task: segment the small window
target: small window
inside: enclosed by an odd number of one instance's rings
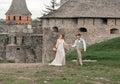
[[[80,28],[79,31],[82,32],[87,32],[87,29],[83,27],[84,28]]]
[[[29,19],[29,17],[27,17],[27,22]]]
[[[17,37],[15,35],[14,39],[14,43],[17,44]]]
[[[115,19],[115,25],[117,25],[117,19]]]
[[[14,15],[13,20],[16,20],[16,17]]]
[[[102,22],[103,24],[107,24],[108,22],[109,21],[105,18],[102,18]]]
[[[8,37],[6,40],[7,42],[5,43],[9,44],[10,39]]]
[[[19,20],[22,20],[21,16],[19,16]]]
[[[20,50],[20,48],[17,48],[17,50]]]
[[[24,44],[25,37],[23,35],[22,40],[22,44]]]
[[[58,27],[54,26],[56,27],[53,27],[53,32],[59,32]]]
[[[119,30],[115,28],[114,28],[110,30],[110,33],[113,34],[118,34],[119,32]]]
[[[8,20],[10,20],[10,16],[8,16]]]

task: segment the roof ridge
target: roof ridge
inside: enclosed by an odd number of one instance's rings
[[[106,18],[104,17],[111,18],[120,18],[120,0],[69,0],[64,4],[57,10],[51,14],[41,18],[71,18],[78,17],[76,18],[90,17],[99,18],[97,17]]]

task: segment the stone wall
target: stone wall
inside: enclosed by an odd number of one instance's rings
[[[26,62],[34,62],[32,63],[37,62],[41,62],[42,64],[42,50],[43,52],[42,48],[43,44],[43,39],[42,35],[32,35],[30,36],[31,35],[27,36],[23,39],[26,39],[24,40],[24,44],[26,47],[27,52],[26,50],[27,54],[27,57]]]
[[[53,31],[49,28],[44,28],[43,35],[43,59],[44,63],[45,63],[52,60],[54,58],[55,54],[55,52],[53,52],[52,48],[55,47],[56,42],[58,35],[58,33],[56,32],[51,32]]]
[[[6,54],[6,45],[8,44],[9,40],[8,39],[8,35],[6,34],[0,34],[0,58],[5,58]]]
[[[44,34],[44,50],[43,55],[48,61],[52,59],[51,58],[55,56],[54,51],[53,53],[52,49],[55,45],[56,40],[59,33],[64,33],[65,35],[65,41],[68,43],[73,43],[75,39],[75,35],[78,33],[81,33],[83,38],[86,40],[87,44],[88,45],[89,45],[100,42],[106,40],[116,37],[119,37],[120,35],[120,19],[113,19],[93,18],[95,19],[89,18],[76,18],[72,19],[43,19],[42,25],[44,32],[43,30]],[[58,33],[55,29],[54,31],[54,26],[57,30],[58,27]]]
[[[6,33],[4,30],[0,32],[0,49],[1,47],[0,54],[0,58],[5,59],[8,61],[18,63],[42,63],[43,61],[42,53],[43,51],[42,46],[43,48],[43,40],[42,29],[39,25],[33,28],[32,26],[28,25],[9,25]]]
[[[16,44],[10,44],[6,46],[6,58],[8,61],[12,61],[18,63],[42,63],[42,35],[36,35],[32,34],[30,35],[31,34],[23,36],[22,35],[23,39],[22,37],[23,41],[22,39],[22,45],[21,42],[19,46],[19,44],[17,44],[18,43],[20,42],[18,42]],[[16,36],[16,38],[19,38],[19,36]],[[20,40],[16,40],[18,41]]]
[[[6,46],[6,60],[11,62],[20,63],[26,63],[27,54],[26,53],[26,47],[24,46],[13,45],[11,44],[10,46],[10,44]]]

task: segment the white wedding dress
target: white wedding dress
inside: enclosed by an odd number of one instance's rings
[[[57,42],[57,44],[56,44],[58,47],[56,51],[56,55],[55,58],[52,63],[48,64],[50,65],[59,66],[65,65],[65,48],[64,50],[65,41],[63,40],[58,39]]]

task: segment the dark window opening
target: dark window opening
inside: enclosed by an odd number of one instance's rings
[[[8,38],[6,39],[7,43],[8,45],[10,40],[9,38]]]
[[[21,16],[20,15],[19,20],[22,20]]]
[[[30,17],[27,17],[27,22],[29,18]]]
[[[109,21],[105,18],[103,18],[102,21],[103,24],[107,24],[108,22]]]
[[[37,42],[39,42],[38,38],[36,41]]]
[[[17,44],[17,37],[14,37],[14,43]]]
[[[87,32],[87,29],[83,27],[84,28],[80,28],[79,31],[82,32]]]
[[[59,32],[58,27],[54,26],[56,27],[53,27],[53,32]]]
[[[24,44],[24,39],[25,39],[23,35],[22,40],[22,44]]]
[[[10,16],[8,16],[8,20],[10,20]]]
[[[13,20],[16,20],[16,17],[14,16]]]
[[[115,19],[115,25],[117,25],[117,19]]]
[[[119,32],[119,30],[115,28],[114,28],[110,30],[110,33],[113,34],[118,34]]]
[[[20,48],[17,48],[17,50],[20,50]]]
[[[37,57],[36,53],[34,49],[31,50],[33,55],[34,55],[34,59],[37,59]]]

